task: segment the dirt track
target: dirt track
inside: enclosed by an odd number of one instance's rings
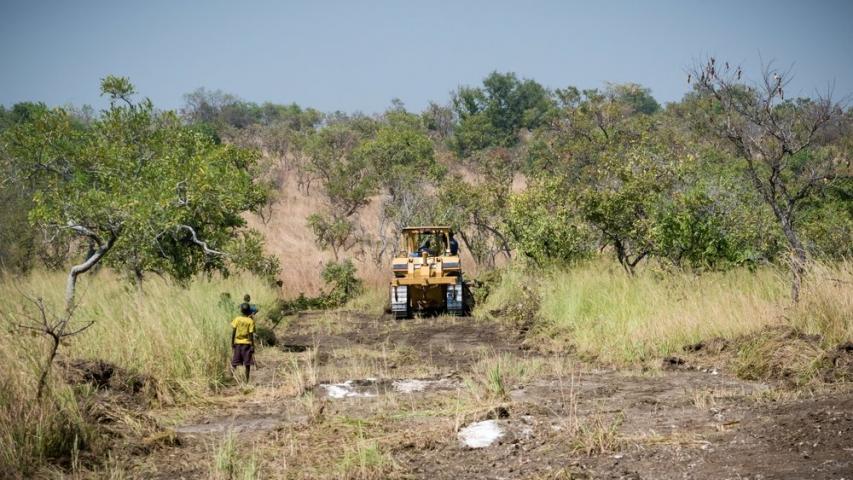
[[[853,394],[849,389],[798,398],[767,384],[739,380],[710,364],[644,373],[598,370],[566,356],[541,356],[523,348],[516,334],[466,318],[432,318],[397,322],[388,318],[349,314],[304,314],[279,333],[279,347],[262,350],[252,388],[234,386],[193,412],[157,411],[159,420],[177,430],[181,445],[157,448],[134,460],[134,474],[158,478],[208,478],[214,447],[230,429],[243,452],[254,451],[264,478],[578,478],[711,479],[734,478],[853,478]],[[503,435],[489,447],[473,449],[462,445],[457,435],[460,428],[485,419],[493,419]],[[502,362],[504,389],[496,393],[487,379],[493,362]],[[372,447],[381,452],[380,460],[351,462]]]

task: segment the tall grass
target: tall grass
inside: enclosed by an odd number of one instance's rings
[[[341,309],[373,315],[382,315],[389,304],[389,288],[386,284],[380,287],[372,286],[365,287],[361,293],[348,301]]]
[[[773,325],[790,324],[807,332],[819,334],[830,342],[853,338],[853,308],[849,293],[853,280],[853,269],[848,261],[833,265],[816,265],[811,271],[806,291],[799,306],[792,306],[788,297],[789,283],[785,272],[772,267],[763,267],[753,271],[742,269],[698,275],[687,273],[657,271],[648,267],[631,278],[614,264],[600,260],[574,268],[535,273],[518,268],[508,269],[487,300],[475,313],[485,317],[507,305],[533,304],[537,314],[535,333],[558,348],[570,346],[582,354],[606,363],[637,364],[681,351],[683,346],[714,337],[731,338]]]
[[[82,277],[78,292],[78,304],[73,321],[76,326],[95,321],[88,330],[63,342],[58,360],[87,359],[107,361],[127,371],[144,377],[160,402],[167,402],[201,396],[209,389],[221,385],[226,378],[231,318],[245,293],[251,293],[254,303],[270,304],[276,293],[260,280],[250,276],[196,280],[185,288],[155,276],[145,281],[140,291],[107,270]],[[65,385],[60,368],[54,368],[51,392],[42,402],[35,402],[35,385],[38,373],[43,366],[48,341],[40,335],[20,328],[34,313],[25,296],[40,297],[57,312],[61,309],[65,277],[62,273],[37,272],[25,277],[6,277],[0,281],[0,361],[6,367],[0,370],[0,467],[0,471],[28,472],[47,459],[67,455],[75,448],[83,448],[93,435],[81,411],[87,395],[87,390]]]
[[[155,382],[163,398],[169,399],[175,394],[193,394],[220,383],[225,377],[225,360],[229,350],[230,320],[237,314],[236,309],[245,293],[251,293],[253,303],[270,304],[275,297],[275,292],[260,280],[251,276],[196,280],[185,288],[163,279],[153,277],[145,282],[141,290],[135,289],[110,272],[84,277],[78,294],[79,304],[73,321],[82,325],[93,319],[93,326],[76,337],[72,337],[61,351],[65,357],[104,360],[129,370],[146,374]],[[41,360],[41,339],[23,335],[11,325],[26,322],[27,303],[19,292],[44,298],[48,304],[59,306],[65,279],[63,274],[37,273],[25,278],[7,279],[0,283],[1,311],[11,331],[1,339],[5,348],[20,353],[32,362]]]
[[[805,333],[821,335],[826,346],[833,346],[839,343],[853,340],[853,261],[846,261],[834,265],[818,264],[812,265],[806,275],[801,301],[790,315],[790,322]]]

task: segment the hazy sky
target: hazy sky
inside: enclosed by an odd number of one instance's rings
[[[635,82],[648,86],[660,101],[678,100],[688,90],[684,70],[706,53],[744,65],[747,73],[756,74],[760,56],[786,66],[793,64],[796,77],[786,94],[810,95],[834,81],[837,97],[853,93],[853,0],[825,1],[465,1],[235,1],[144,0],[77,1],[0,0],[0,104],[37,99],[50,104],[105,104],[98,96],[98,79],[108,74],[128,75],[141,93],[162,108],[180,108],[183,94],[202,86],[229,92],[251,101],[295,102],[323,110],[378,112],[397,96],[412,110],[422,109],[430,99],[446,103],[450,91],[463,84],[478,84],[491,70],[512,71],[552,88],[568,86],[597,87],[606,82]]]

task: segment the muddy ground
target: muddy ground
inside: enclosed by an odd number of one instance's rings
[[[176,433],[177,439],[133,454],[123,467],[131,478],[240,478],[241,471],[258,470],[257,478],[567,479],[571,478],[644,479],[783,479],[800,478],[853,479],[853,392],[843,385],[818,393],[792,393],[783,386],[739,380],[708,356],[688,356],[651,372],[599,369],[566,355],[540,355],[522,343],[517,333],[469,318],[443,317],[396,321],[388,317],[345,313],[302,314],[277,330],[278,345],[259,350],[258,365],[249,385],[238,383],[190,408],[164,409],[150,413],[159,424]],[[487,446],[474,449],[463,444],[459,433],[481,424],[500,436]],[[230,434],[236,450],[231,468],[215,465]]]

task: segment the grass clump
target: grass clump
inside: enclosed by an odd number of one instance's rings
[[[230,351],[230,322],[238,313],[231,303],[221,301],[226,297],[241,298],[245,292],[251,292],[256,302],[262,305],[270,304],[276,293],[262,280],[249,276],[221,279],[198,279],[184,288],[164,279],[152,278],[144,283],[141,290],[134,289],[109,272],[104,271],[81,282],[80,305],[75,314],[75,322],[95,321],[92,327],[73,339],[63,353],[68,358],[103,360],[129,371],[145,373],[155,383],[157,398],[168,402],[179,396],[194,396],[221,385],[227,378],[226,360]],[[59,274],[35,274],[25,279],[18,279],[21,290],[34,292],[57,306],[64,284],[64,276]],[[6,305],[2,310],[12,324],[24,313],[17,305]],[[33,351],[40,339],[10,346],[15,350]],[[0,288],[6,299],[18,297],[8,280]]]
[[[254,480],[262,478],[257,459],[254,454],[244,457],[237,449],[233,433],[228,431],[220,444],[215,447],[209,478],[213,480]]]
[[[360,480],[381,479],[387,478],[388,472],[392,469],[393,463],[392,459],[382,451],[378,443],[374,440],[359,439],[354,446],[349,447],[344,453],[338,464],[338,469],[340,473],[340,478],[345,479],[356,479]]]
[[[578,421],[571,433],[572,437],[571,446],[575,452],[583,453],[589,456],[600,454],[612,453],[621,449],[622,443],[619,433],[619,429],[622,423],[623,419],[621,415],[609,420],[600,415],[596,414],[587,418],[582,421]]]
[[[813,264],[807,272],[800,301],[789,316],[791,325],[806,334],[820,336],[824,347],[832,347],[842,343],[853,341],[853,290],[853,262],[845,261],[833,265],[821,264]]]
[[[816,337],[805,335],[789,326],[762,330],[741,340],[734,362],[735,371],[739,377],[750,380],[784,379],[796,385],[803,385],[816,376],[823,366],[824,352],[820,347]]]
[[[34,377],[13,379],[6,377],[0,387],[0,446],[0,472],[6,472],[11,475],[15,472],[22,477],[27,478],[32,476],[43,463],[51,462],[69,463],[79,450],[86,448],[95,440],[94,427],[86,422],[81,411],[75,394],[70,387],[64,386],[53,390],[52,395],[39,401],[32,400],[35,389]],[[9,359],[0,354],[4,362]]]
[[[569,342],[580,352],[603,362],[619,364],[639,364],[681,351],[682,347],[705,338],[721,337],[730,338],[776,322],[779,304],[786,292],[785,280],[773,269],[767,268],[752,272],[745,270],[707,273],[700,276],[680,272],[661,274],[647,269],[632,277],[617,269],[615,265],[594,263],[581,268],[551,273],[541,290],[542,304],[540,313],[543,319],[541,334]]]
[[[492,401],[501,402],[509,399],[509,391],[518,384],[527,382],[544,371],[544,362],[538,358],[521,358],[505,353],[503,354],[486,356],[473,366],[471,375],[465,379],[470,391],[478,402],[482,403]]]

